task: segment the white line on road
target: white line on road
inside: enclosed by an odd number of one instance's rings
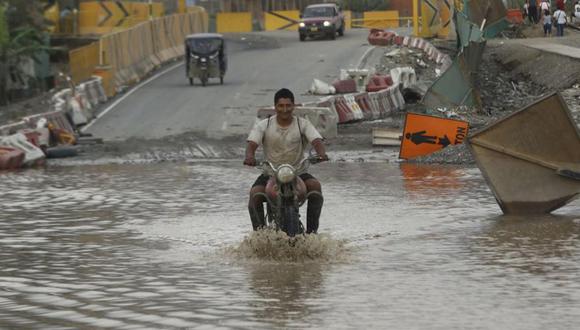
[[[369,56],[370,52],[376,48],[376,46],[372,46],[368,48],[363,55],[359,60],[359,61],[357,65],[357,69],[364,69],[361,67],[365,64],[362,62],[367,60],[365,59]]]
[[[81,129],[81,133],[82,132],[91,127],[95,122],[106,114],[128,97],[133,93],[147,84],[152,81],[172,70],[184,64],[181,62],[151,77],[145,81],[137,85],[124,95],[114,102],[97,116],[95,119]]]

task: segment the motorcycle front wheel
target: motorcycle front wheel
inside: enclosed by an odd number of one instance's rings
[[[285,233],[290,237],[294,237],[295,236],[303,233],[303,227],[299,219],[299,213],[298,208],[292,205],[286,207],[282,210],[283,224],[282,228]]]

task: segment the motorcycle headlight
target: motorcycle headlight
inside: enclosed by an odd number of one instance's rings
[[[203,57],[205,58],[201,58],[201,62],[206,62],[207,60],[207,58]]]
[[[282,183],[288,183],[295,179],[295,174],[293,168],[289,166],[281,166],[278,170],[277,174],[277,179]]]
[[[305,27],[305,23],[304,22],[300,22],[299,25],[299,27],[303,27],[301,28]]]
[[[323,25],[326,27],[330,26],[332,24],[328,21],[324,21]]]

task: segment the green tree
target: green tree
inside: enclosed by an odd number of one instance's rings
[[[34,58],[43,52],[51,50],[49,46],[45,44],[45,22],[42,13],[42,4],[38,1],[4,0],[0,0],[0,105],[4,105],[8,103],[8,95],[7,84],[10,73],[19,73],[21,62],[29,58],[36,59]]]

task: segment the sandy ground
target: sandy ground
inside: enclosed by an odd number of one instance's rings
[[[534,37],[541,35],[541,27],[537,25],[505,32],[503,37],[488,41],[476,82],[481,96],[483,107],[479,112],[454,110],[460,117],[470,123],[471,132],[490,124],[542,97],[557,91],[561,92],[576,120],[580,123],[580,61],[551,53],[525,47],[519,39],[511,39],[507,36]],[[172,161],[192,158],[237,158],[243,156],[243,147],[237,138],[216,141],[208,140],[193,133],[154,141],[129,140],[124,142],[80,146],[81,158],[93,161],[119,158],[129,162],[133,159],[144,159],[152,161]],[[369,122],[350,123],[338,126],[339,137],[327,141],[328,149],[341,154],[338,160],[369,160],[398,161],[398,148],[372,147],[372,129],[377,127],[402,128],[404,121],[404,111],[388,119]],[[380,73],[396,66],[413,66],[417,72],[420,88],[425,89],[436,80],[435,69],[437,65],[425,58],[420,52],[403,48],[395,55],[384,56],[374,66]],[[25,115],[48,111],[50,93],[0,109],[0,124],[14,121]],[[435,163],[474,163],[469,150],[463,145],[448,147],[437,153],[424,157],[415,158],[412,162]],[[569,29],[566,38],[550,39],[556,42],[573,46],[580,44],[580,33]],[[455,56],[454,41],[431,40],[440,50]],[[427,111],[414,103],[413,94],[404,91],[409,103],[406,112],[423,112]],[[396,47],[384,47],[385,54],[391,53]],[[247,48],[262,47],[260,43],[254,45],[249,41]],[[534,42],[541,39],[528,38],[525,42]],[[167,149],[168,144],[172,146],[171,150]]]

